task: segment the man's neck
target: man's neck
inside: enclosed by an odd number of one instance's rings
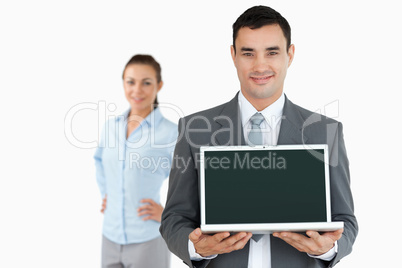
[[[246,99],[250,102],[256,110],[260,112],[272,104],[280,98],[282,94],[283,90],[277,92],[273,95],[267,98],[254,98],[244,93],[246,92],[242,90],[242,93]]]

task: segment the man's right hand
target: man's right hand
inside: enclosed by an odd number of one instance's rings
[[[246,244],[251,237],[252,233],[245,232],[241,232],[230,236],[230,232],[224,232],[218,233],[211,235],[202,234],[201,229],[197,227],[189,236],[190,241],[194,244],[195,249],[198,254],[204,257],[219,254],[228,253],[237,250],[242,249]]]

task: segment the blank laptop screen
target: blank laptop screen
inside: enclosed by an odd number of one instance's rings
[[[205,224],[236,224],[259,223],[327,222],[324,149],[311,150],[307,149],[289,149],[285,150],[265,149],[257,150],[229,150],[225,151],[213,150],[204,152],[205,192]]]

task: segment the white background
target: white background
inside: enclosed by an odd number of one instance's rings
[[[159,96],[160,102],[174,104],[181,112],[177,113],[170,109],[165,114],[176,123],[180,113],[185,115],[223,103],[231,99],[239,89],[238,79],[230,57],[230,48],[233,22],[246,9],[257,4],[269,5],[279,11],[291,24],[296,53],[288,74],[285,91],[292,101],[311,110],[318,110],[344,123],[344,132],[349,158],[356,213],[361,229],[351,255],[342,260],[338,267],[394,267],[401,251],[400,215],[402,200],[400,192],[401,168],[401,140],[400,77],[401,47],[400,26],[402,22],[397,1],[238,1],[113,1],[38,1],[3,1],[0,5],[0,84],[1,140],[0,199],[1,212],[0,229],[0,267],[99,267],[102,217],[100,210],[101,201],[94,175],[93,149],[79,148],[65,133],[65,120],[78,105],[114,104],[117,110],[84,110],[77,112],[68,125],[77,140],[88,146],[98,138],[99,124],[106,112],[107,116],[123,112],[128,106],[124,98],[121,77],[124,65],[133,54],[150,53],[161,63],[165,85]],[[178,259],[173,258],[173,267],[185,267]]]

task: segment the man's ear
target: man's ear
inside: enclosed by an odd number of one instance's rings
[[[230,49],[231,47],[231,54],[233,62],[235,62],[235,60],[236,54],[235,49],[233,45],[231,45]]]
[[[294,44],[291,44],[288,50],[288,55],[289,59],[288,66],[289,68],[294,58],[295,48]]]

